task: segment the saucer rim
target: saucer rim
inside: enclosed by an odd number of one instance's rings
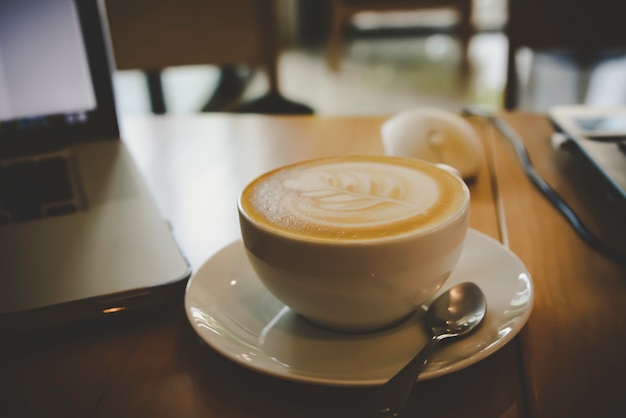
[[[356,387],[375,386],[384,383],[390,376],[386,378],[339,378],[325,377],[309,373],[305,370],[300,370],[270,362],[270,366],[264,362],[260,364],[253,361],[244,360],[235,352],[223,346],[233,344],[240,348],[244,348],[233,339],[220,336],[210,338],[198,328],[193,318],[189,299],[194,287],[194,281],[203,273],[203,269],[210,261],[219,256],[222,251],[237,245],[243,246],[241,239],[237,239],[223,246],[212,256],[208,258],[189,280],[185,291],[184,304],[186,316],[194,331],[206,344],[226,358],[241,366],[274,377],[304,383],[343,387]],[[518,256],[500,242],[480,231],[469,227],[468,234],[474,235],[475,239],[486,241],[498,248],[502,252],[501,256],[506,256],[521,269],[521,274],[525,274],[528,280],[527,290],[529,294],[523,312],[515,317],[517,322],[515,326],[503,337],[489,341],[488,347],[443,367],[433,370],[426,369],[420,376],[418,380],[428,380],[450,374],[471,366],[492,355],[511,341],[521,330],[525,325],[532,311],[534,303],[534,285],[528,269]],[[450,287],[448,281],[435,297]],[[229,344],[219,344],[215,342],[215,338],[219,339]],[[252,280],[257,280],[260,284],[260,279],[254,274]],[[270,292],[261,285],[266,293]],[[246,263],[250,262],[244,257]],[[488,299],[488,312],[490,304]],[[217,335],[213,333],[209,335]]]

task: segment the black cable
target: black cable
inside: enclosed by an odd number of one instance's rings
[[[533,184],[561,214],[568,222],[579,236],[590,246],[608,258],[618,263],[626,266],[626,254],[623,253],[609,246],[593,234],[583,223],[576,214],[556,192],[536,171],[531,161],[522,139],[517,132],[510,127],[505,121],[484,110],[471,107],[464,109],[463,113],[467,115],[476,116],[485,119],[495,127],[503,136],[509,140],[514,147],[518,157],[526,174]]]

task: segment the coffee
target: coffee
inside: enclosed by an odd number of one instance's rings
[[[384,156],[340,156],[317,159],[298,163],[269,172],[253,181],[242,193],[240,203],[243,211],[255,221],[272,229],[287,234],[325,240],[359,240],[401,235],[420,229],[427,229],[441,224],[450,219],[467,201],[467,189],[454,175],[421,161]]]
[[[444,283],[460,257],[469,219],[469,191],[460,178],[428,162],[389,156],[335,156],[301,162],[277,169],[255,179],[246,187],[240,196],[238,209],[242,239],[245,245],[247,257],[258,278],[271,293],[295,312],[324,327],[341,331],[359,332],[379,330],[397,323],[429,300]]]

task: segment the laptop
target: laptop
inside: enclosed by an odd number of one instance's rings
[[[112,85],[112,62],[103,3],[98,0],[0,0],[0,334],[20,332],[114,315],[182,300],[191,269],[119,134]]]

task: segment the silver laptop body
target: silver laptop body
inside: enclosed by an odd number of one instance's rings
[[[0,334],[19,332],[106,316],[182,300],[185,285],[190,273],[189,266],[123,142],[119,138],[111,80],[112,63],[102,4],[99,0],[0,0],[0,170],[4,170],[4,195],[15,192],[21,196],[29,191],[28,187],[19,187],[12,183],[14,167],[19,163],[36,164],[54,156],[66,159],[73,190],[69,203],[50,204],[34,215],[29,199],[24,205],[32,212],[26,216],[17,213],[18,204],[3,202],[0,195]],[[68,212],[66,204],[74,206]]]

